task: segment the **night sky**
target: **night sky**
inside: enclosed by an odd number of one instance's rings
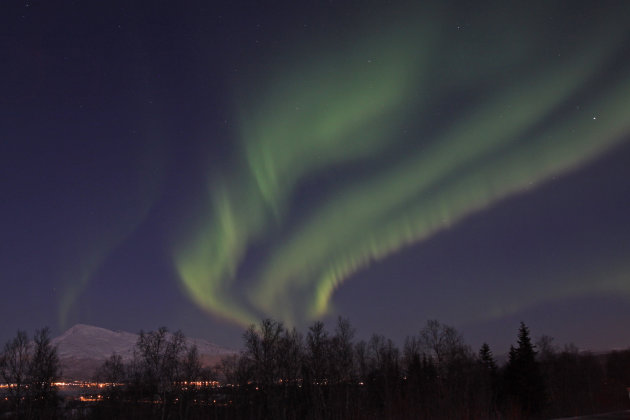
[[[228,346],[240,347],[243,327],[268,316],[303,329],[318,318],[330,325],[339,314],[350,319],[361,339],[378,332],[400,343],[432,318],[456,327],[474,348],[486,340],[498,355],[506,351],[523,319],[536,337],[547,333],[557,342],[595,350],[630,346],[630,281],[630,1],[457,2],[314,1],[304,2],[125,2],[6,0],[0,6],[0,320],[0,341],[7,341],[18,328],[32,331],[48,324],[56,335],[77,322],[134,332],[165,326]]]

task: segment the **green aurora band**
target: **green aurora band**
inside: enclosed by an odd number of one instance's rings
[[[627,33],[624,28],[608,27],[606,35],[591,34],[586,41],[561,58],[545,60],[534,69],[523,67],[535,48],[524,43],[520,52],[506,51],[504,62],[482,57],[468,72],[438,71],[430,64],[436,48],[436,29],[394,32],[385,38],[352,45],[353,51],[323,52],[269,83],[258,81],[270,90],[238,106],[240,119],[240,152],[231,170],[209,181],[208,216],[175,248],[174,261],[185,289],[195,302],[212,313],[245,325],[257,321],[262,314],[293,324],[323,316],[329,311],[334,290],[354,273],[408,245],[419,242],[510,195],[528,191],[552,177],[575,169],[627,139],[630,129],[628,106],[630,79],[627,72],[604,84],[594,93],[587,88],[615,54],[615,48]],[[296,222],[287,223],[296,191],[304,182],[330,170],[358,163],[373,164],[374,169],[360,179],[343,180]],[[502,65],[501,77],[445,125],[407,149],[403,129],[431,125],[431,109],[446,96],[487,81]],[[264,244],[266,255],[245,278],[239,278],[250,247]],[[381,157],[402,148],[405,152],[387,162]],[[511,46],[499,45],[499,52]]]
[[[152,129],[152,148],[146,147],[139,151],[129,153],[135,153],[133,176],[129,177],[125,185],[119,185],[107,191],[101,191],[99,199],[86,205],[90,210],[90,218],[75,237],[67,237],[68,249],[60,262],[62,265],[59,271],[61,290],[58,306],[58,323],[61,328],[66,328],[74,322],[72,314],[77,303],[90,284],[94,276],[114,250],[130,237],[145,219],[160,193],[163,159],[162,143],[157,129]],[[112,202],[125,202],[126,206],[117,206],[113,211],[106,206]]]

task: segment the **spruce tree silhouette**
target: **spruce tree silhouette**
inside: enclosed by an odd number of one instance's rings
[[[522,321],[519,328],[517,347],[511,346],[508,363],[506,369],[506,390],[513,402],[517,403],[525,414],[530,417],[535,417],[541,413],[545,406],[546,400],[545,386],[539,363],[536,359],[536,352],[531,341],[529,329]]]

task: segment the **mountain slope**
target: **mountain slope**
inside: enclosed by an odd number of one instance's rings
[[[108,357],[115,353],[121,356],[124,362],[132,361],[134,348],[139,336],[140,335],[121,331],[114,331],[103,328],[81,324],[76,324],[61,335],[52,340],[52,345],[56,346],[62,367],[62,377],[66,380],[87,380],[93,378],[97,370]],[[203,365],[208,366],[214,365],[224,357],[237,352],[217,345],[202,339],[187,338],[187,346],[196,345]]]

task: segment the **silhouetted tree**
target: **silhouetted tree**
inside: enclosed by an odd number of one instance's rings
[[[179,381],[192,382],[199,380],[202,374],[202,366],[197,346],[193,344],[186,352],[181,364],[180,376]]]
[[[60,375],[60,365],[56,348],[52,346],[48,327],[36,331],[33,342],[29,344],[26,332],[18,331],[16,338],[6,343],[3,355],[0,360],[0,371],[3,379],[8,385],[9,397],[12,402],[12,406],[19,418],[23,413],[26,417],[47,418],[54,417],[57,405],[57,390],[55,384]]]
[[[243,356],[249,366],[248,370],[258,391],[254,394],[254,406],[259,407],[259,411],[252,415],[256,417],[269,418],[276,417],[280,407],[280,403],[276,385],[280,382],[280,360],[282,356],[280,352],[282,338],[284,331],[282,323],[269,319],[264,319],[257,328],[252,324],[244,334],[245,348]]]
[[[104,416],[113,418],[120,417],[121,401],[124,390],[123,385],[128,379],[127,375],[128,371],[124,363],[121,355],[114,353],[108,357],[97,371],[96,378],[99,382],[105,382],[107,385],[102,392],[106,400],[102,409]]]
[[[294,328],[290,330],[285,329],[278,342],[278,350],[279,354],[278,361],[278,375],[284,385],[297,384],[301,378],[302,369],[304,361],[304,352],[302,335]]]
[[[305,390],[309,403],[309,407],[313,414],[314,418],[326,418],[329,414],[329,408],[327,398],[324,387],[327,385],[329,369],[330,339],[322,321],[317,321],[310,326],[306,336],[305,355],[305,362],[303,372],[303,379]]]
[[[462,336],[453,327],[442,324],[436,320],[429,320],[424,328],[420,331],[419,342],[421,346],[430,358],[434,359],[438,366],[444,366],[458,359],[470,357],[470,350],[465,344]]]
[[[103,364],[100,368],[97,373],[97,380],[107,383],[120,383],[126,380],[126,368],[121,355],[114,353],[108,358],[107,358]]]
[[[141,330],[135,349],[133,366],[135,370],[135,376],[139,383],[140,393],[154,399],[156,395],[161,403],[161,417],[166,419],[171,404],[180,385],[179,382],[182,356],[186,349],[185,338],[181,331],[169,335],[166,327],[162,327],[157,330],[146,333]]]
[[[59,378],[61,373],[60,364],[56,348],[52,346],[49,327],[45,328],[37,331],[34,337],[34,345],[33,354],[29,369],[29,374],[31,382],[29,389],[33,399],[40,405],[47,406],[55,406],[57,402],[57,390],[54,384]]]
[[[28,337],[25,331],[18,331],[16,337],[5,344],[4,350],[0,359],[0,373],[4,381],[8,386],[8,397],[12,407],[19,415],[22,410],[22,403],[28,389],[31,355],[29,351]]]
[[[334,335],[330,341],[330,355],[329,380],[336,383],[349,382],[356,380],[353,367],[354,363],[353,345],[352,341],[355,333],[348,320],[339,316]]]
[[[419,342],[415,336],[410,337],[408,336],[405,340],[402,357],[402,367],[405,380],[406,395],[410,405],[409,410],[413,413],[418,414],[425,405],[422,399],[423,395],[422,390],[423,383],[422,354]]]
[[[269,319],[264,319],[257,330],[254,325],[250,326],[244,334],[245,350],[243,355],[251,361],[253,379],[258,385],[267,386],[273,384],[279,379],[278,370],[279,360],[280,356],[279,351],[279,342],[284,329],[282,323]]]
[[[483,343],[479,351],[478,358],[478,366],[479,368],[477,381],[478,385],[476,391],[476,401],[478,405],[478,409],[484,418],[491,418],[496,417],[497,413],[498,393],[498,367],[494,358],[492,351],[487,343]]]
[[[483,343],[479,351],[479,360],[480,364],[485,370],[491,374],[496,374],[498,368],[497,367],[496,362],[488,344],[487,343]]]
[[[333,335],[330,340],[328,350],[328,358],[329,362],[328,371],[328,382],[332,388],[329,397],[332,410],[342,416],[347,417],[352,408],[352,395],[357,385],[357,375],[355,371],[353,340],[355,332],[348,320],[338,316],[336,328]]]
[[[399,351],[390,339],[387,339],[381,335],[374,334],[368,342],[369,367],[369,371],[366,384],[368,388],[369,397],[372,402],[372,408],[390,414],[395,408],[400,391],[401,381],[400,355]]]
[[[188,348],[180,361],[180,366],[178,370],[178,376],[177,397],[179,409],[179,419],[187,419],[190,414],[190,408],[193,403],[197,389],[196,382],[202,379],[203,370],[196,345],[193,345]]]
[[[613,404],[617,408],[626,408],[628,405],[628,394],[625,387],[630,387],[630,350],[624,350],[622,351],[614,351],[608,355],[605,365],[606,375],[608,384],[607,385],[608,391],[612,398],[611,404]]]
[[[544,363],[548,361],[552,361],[555,357],[557,352],[555,347],[553,343],[554,339],[553,337],[544,334],[536,340],[535,346],[537,350],[537,358],[539,362]]]
[[[560,353],[547,351],[545,356],[540,358],[541,367],[543,371],[549,403],[546,414],[551,417],[564,417],[595,413],[597,404],[597,394],[601,391],[604,380],[602,365],[590,353],[580,353],[576,346],[569,344]],[[540,350],[539,354],[544,353]]]
[[[522,321],[519,328],[518,336],[517,347],[511,346],[508,363],[506,367],[505,377],[505,381],[506,390],[512,402],[516,403],[526,416],[537,417],[542,411],[546,402],[545,386],[539,363],[536,359],[536,352],[531,341],[529,330]]]
[[[474,361],[472,351],[465,343],[461,334],[452,327],[441,323],[436,320],[428,320],[425,327],[420,331],[418,341],[426,357],[426,366],[437,371],[435,382],[435,393],[434,404],[436,408],[432,415],[439,413],[444,416],[453,418],[461,416],[467,409],[471,402],[470,388],[472,387],[471,378],[474,367]]]
[[[330,343],[327,331],[325,329],[323,322],[317,320],[309,329],[306,340],[307,359],[309,368],[309,380],[318,383],[322,383],[328,379],[328,362],[327,357],[329,353],[329,349]]]
[[[241,355],[231,355],[221,359],[218,368],[219,371],[222,376],[222,381],[229,386],[240,385],[246,385],[251,375],[249,371],[250,367],[247,359]]]

